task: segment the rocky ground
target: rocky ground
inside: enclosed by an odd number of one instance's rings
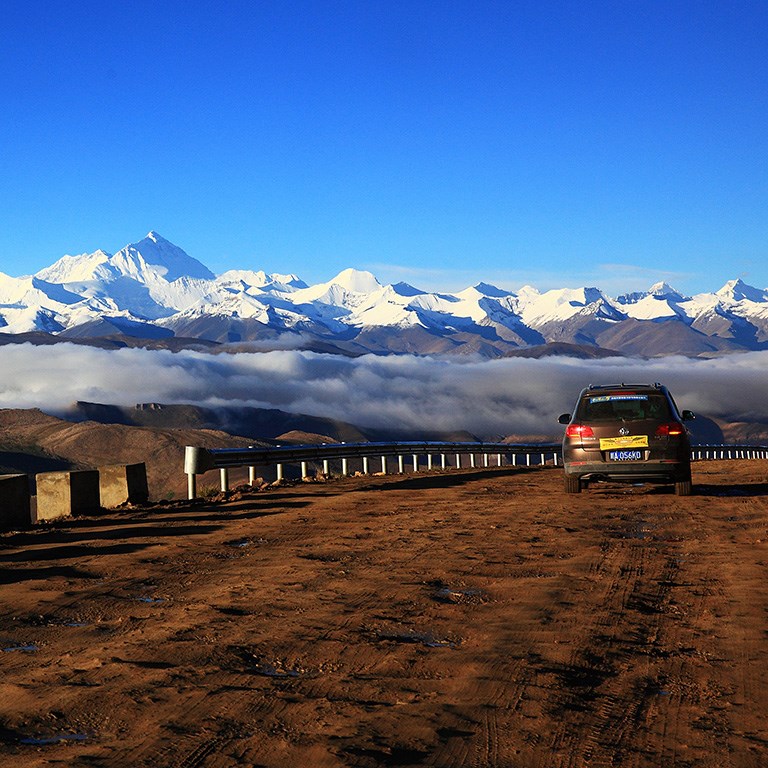
[[[672,766],[766,766],[768,760],[768,462],[700,462],[694,465],[695,497],[677,497],[662,488],[606,486],[566,497],[559,469],[491,469],[405,476],[351,478],[236,495],[225,503],[184,503],[118,512],[0,536],[0,766],[173,766],[177,768],[252,766],[450,766],[544,768]]]

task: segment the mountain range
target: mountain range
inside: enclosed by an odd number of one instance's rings
[[[0,341],[77,341],[81,343],[151,344],[177,347],[198,344],[261,349],[300,348],[354,355],[367,353],[470,354],[491,357],[558,353],[585,356],[616,354],[647,356],[678,354],[694,357],[768,348],[768,290],[756,288],[736,278],[715,292],[686,296],[662,281],[646,291],[611,297],[596,287],[565,288],[543,291],[527,286],[513,292],[482,282],[457,293],[432,292],[404,283],[383,286],[371,272],[346,269],[327,282],[309,286],[293,274],[267,274],[263,271],[231,270],[217,276],[195,258],[154,232],[112,255],[104,251],[65,257],[34,275],[16,278],[0,273]]]

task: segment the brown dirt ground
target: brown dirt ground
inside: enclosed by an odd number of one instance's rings
[[[603,486],[574,497],[561,493],[562,473],[553,469],[500,469],[348,479],[243,494],[224,504],[198,503],[120,512],[0,536],[0,766],[172,766],[176,768],[391,766],[566,768],[597,766],[735,767],[768,765],[768,462],[695,463],[696,497],[679,497],[654,487]]]

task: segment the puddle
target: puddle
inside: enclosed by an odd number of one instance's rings
[[[41,746],[56,744],[68,741],[84,741],[91,737],[91,734],[79,733],[65,733],[54,736],[46,737],[27,737],[19,739],[19,743],[26,745]]]
[[[418,644],[433,648],[443,647],[452,648],[458,647],[459,643],[446,639],[440,639],[431,634],[409,630],[400,632],[380,631],[376,633],[378,640],[387,640],[402,643],[407,643]]]
[[[226,542],[227,546],[238,548],[246,548],[252,545],[253,542],[249,539],[242,539]]]
[[[18,651],[31,653],[39,650],[39,647],[35,644],[19,644],[21,645],[10,646],[2,648],[2,652],[13,652]]]
[[[286,669],[282,667],[276,667],[272,665],[263,663],[258,663],[249,668],[251,672],[264,676],[274,678],[296,678],[301,676],[302,672],[295,669]]]
[[[458,603],[471,603],[484,601],[484,595],[480,589],[470,588],[454,588],[447,586],[440,586],[433,594],[434,599],[440,602],[455,604]]]
[[[165,602],[165,598],[159,598],[144,596],[146,597],[140,597],[134,598],[139,602],[147,604],[155,604]]]

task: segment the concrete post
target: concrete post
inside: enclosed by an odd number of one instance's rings
[[[347,476],[349,474],[348,469],[348,460],[345,456],[345,458],[342,458],[341,472],[343,476]]]
[[[282,482],[283,480],[283,465],[282,463],[278,463],[277,465],[276,463],[276,481],[278,482]]]
[[[23,474],[0,475],[0,529],[12,529],[26,527],[31,524],[29,481],[27,475]]]
[[[324,458],[323,463],[323,473],[326,477],[329,476],[330,472],[329,467],[329,460]]]
[[[443,454],[441,454],[441,469],[444,470],[446,469],[446,456],[443,452]]]
[[[456,468],[459,469],[461,468],[461,454],[457,453],[455,455],[455,460]]]
[[[489,468],[489,454],[484,452],[483,457],[483,466],[487,468],[488,466]]]
[[[36,476],[37,492],[37,521],[53,519],[73,515],[97,513],[100,509],[99,474],[97,470],[78,470],[80,471],[40,473]]]
[[[114,508],[126,503],[139,504],[147,503],[149,497],[145,463],[138,463],[130,465],[110,465],[99,468],[100,505],[105,508]]]
[[[530,467],[531,463],[531,455],[530,453],[526,453],[526,466]]]
[[[400,474],[404,474],[404,458],[402,454],[398,454],[398,473]]]
[[[387,474],[387,460],[386,456],[382,456],[381,459],[381,470],[382,474]]]
[[[366,475],[369,474],[369,459],[367,456],[363,456],[365,457],[362,457],[362,474]]]
[[[413,472],[416,473],[418,472],[418,456],[417,454],[413,454],[412,459]]]
[[[503,458],[501,453],[498,453],[497,456],[497,466],[500,467],[501,467],[503,462]]]
[[[306,461],[302,461],[301,464],[301,476],[302,480],[303,480],[307,479],[308,475],[308,466]]]
[[[256,466],[248,466],[249,478],[249,485],[254,487],[256,480]]]
[[[470,453],[470,467],[475,469],[476,465],[476,457],[474,453]]]
[[[229,490],[229,474],[227,468],[220,468],[220,489],[223,494]]]
[[[430,472],[433,468],[433,457],[431,453],[427,453],[427,468]]]

